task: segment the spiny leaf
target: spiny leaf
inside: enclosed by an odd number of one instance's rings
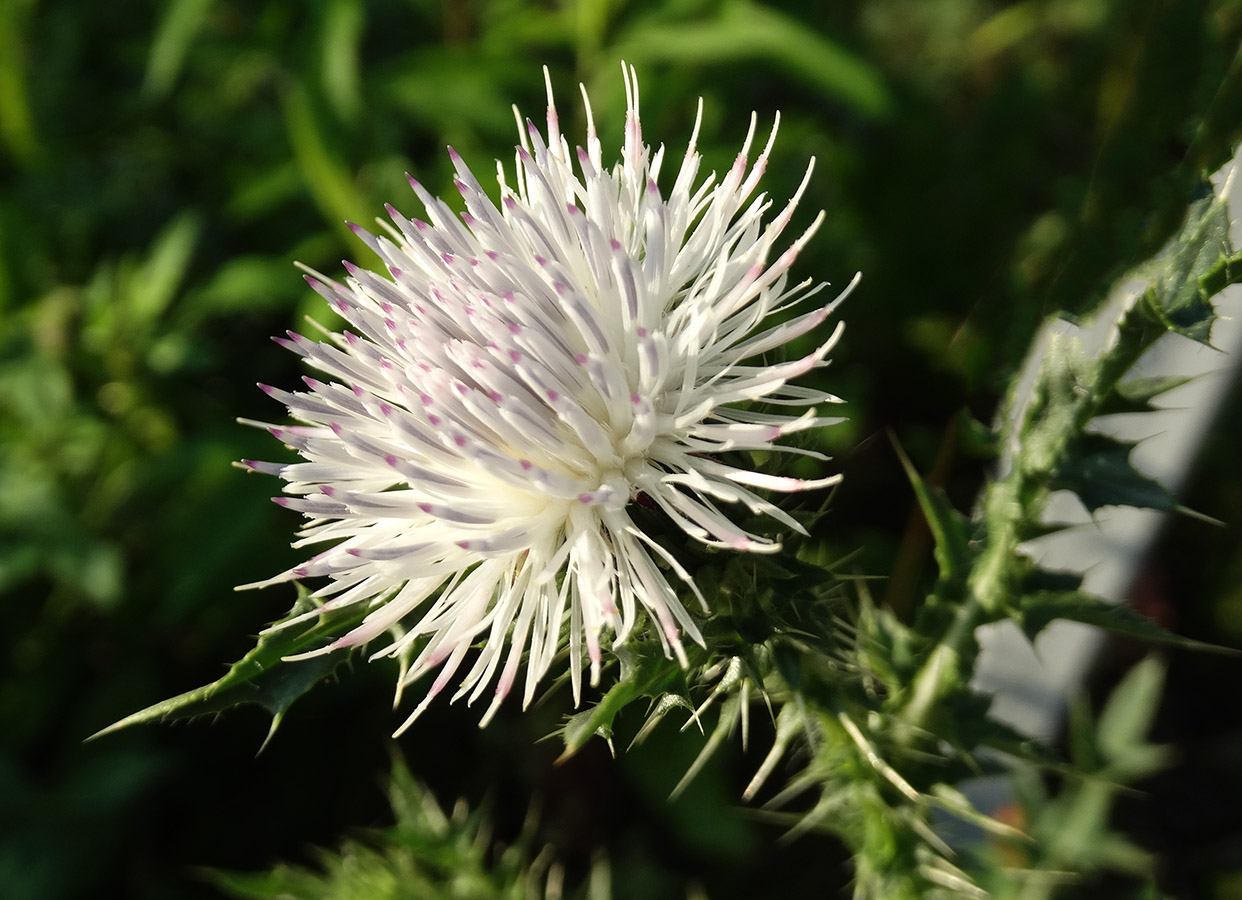
[[[719,748],[732,733],[740,718],[740,700],[732,697],[730,702],[724,705],[718,718],[716,726],[685,773],[670,793],[669,800],[676,800],[686,788],[697,776]]]
[[[947,582],[958,583],[964,580],[971,557],[966,519],[952,507],[942,491],[926,483],[919,474],[908,457],[894,439],[893,446],[913,488],[918,502],[933,536],[936,559],[941,579]]]
[[[1083,581],[1083,574],[1075,572],[1033,568],[1024,578],[1022,582],[1022,588],[1025,593],[1037,593],[1047,591],[1065,592],[1079,590]]]
[[[568,759],[596,735],[610,739],[616,717],[626,706],[643,698],[658,698],[668,694],[687,694],[686,674],[675,660],[665,657],[658,644],[632,641],[613,650],[621,664],[621,672],[616,683],[595,704],[570,718],[560,731],[565,747],[560,760]]]
[[[572,716],[561,730],[565,748],[558,761],[566,760],[578,751],[592,738],[599,735],[608,740],[611,736],[613,724],[618,713],[626,706],[640,696],[636,684],[631,680],[623,680],[614,685],[601,700],[589,708]]]
[[[1238,252],[1238,248],[1230,246],[1229,253],[1222,253],[1211,266],[1199,276],[1199,284],[1201,292],[1208,297],[1214,296],[1227,287],[1242,281],[1242,252]]]
[[[603,900],[611,895],[607,865],[597,861],[592,867],[585,889],[563,890],[563,870],[547,847],[540,852],[536,841],[537,815],[529,815],[521,831],[503,845],[494,843],[486,806],[470,808],[462,800],[446,815],[430,790],[414,779],[401,761],[395,758],[389,791],[394,823],[385,827],[367,829],[345,839],[334,849],[312,849],[312,865],[280,863],[266,872],[245,873],[210,871],[204,874],[226,895],[247,900],[283,900],[317,898],[338,900],[553,900],[564,896]]]
[[[1193,377],[1183,376],[1155,376],[1131,379],[1118,384],[1104,400],[1097,414],[1099,416],[1117,414],[1150,412],[1156,410],[1150,401],[1156,397],[1192,381]]]
[[[1213,194],[1192,205],[1185,224],[1157,259],[1154,277],[1143,299],[1165,324],[1168,329],[1205,344],[1210,342],[1211,327],[1217,316],[1209,297],[1225,286],[1242,278],[1242,271],[1229,240],[1230,224],[1226,204]]]
[[[1016,532],[1019,542],[1029,541],[1063,532],[1069,529],[1083,527],[1083,522],[1071,521],[1032,519],[1023,518],[1016,523]]]
[[[1164,486],[1135,469],[1128,459],[1135,444],[1097,433],[1085,433],[1073,442],[1065,458],[1057,467],[1051,481],[1053,489],[1067,489],[1076,493],[1086,508],[1093,513],[1101,507],[1113,505],[1172,510],[1178,506],[1176,500]]]
[[[690,715],[692,722],[695,718],[696,708],[687,698],[679,694],[671,693],[666,693],[656,700],[649,711],[647,720],[636,734],[631,743],[632,748],[642,743],[669,712],[675,709],[685,709]]]
[[[323,646],[362,620],[368,612],[366,604],[355,604],[340,610],[328,611],[302,625],[268,630],[258,639],[256,646],[216,681],[160,702],[132,714],[92,735],[89,740],[144,722],[181,720],[223,711],[242,704],[258,704],[274,716],[268,741],[292,703],[327,676],[348,657],[352,648],[344,648],[300,661],[284,662],[284,658]],[[317,604],[300,584],[297,602],[282,622],[315,609]]]
[[[1031,641],[1051,622],[1060,619],[1080,622],[1100,627],[1117,634],[1167,646],[1230,654],[1237,654],[1235,650],[1195,640],[1171,633],[1127,606],[1110,602],[1100,597],[1076,591],[1047,591],[1025,595],[1019,602],[1019,623]]]
[[[978,748],[986,748],[1028,763],[1048,771],[1069,774],[1072,770],[1064,761],[1059,752],[1002,721],[988,717],[982,725],[976,724],[976,743]],[[990,761],[979,760],[980,764]]]

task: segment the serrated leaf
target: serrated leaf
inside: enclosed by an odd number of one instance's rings
[[[1020,543],[1060,533],[1072,528],[1080,528],[1084,526],[1082,522],[1052,520],[1047,521],[1039,520],[1023,520],[1017,523],[1016,531]]]
[[[365,604],[355,604],[340,610],[327,612],[303,625],[266,631],[259,637],[256,646],[216,681],[160,702],[134,713],[95,733],[89,741],[137,724],[180,720],[223,711],[242,704],[257,704],[274,716],[268,740],[292,703],[327,676],[350,655],[351,647],[303,660],[284,663],[284,658],[323,646],[361,621],[369,611]],[[300,584],[297,602],[282,622],[308,612],[318,605]]]
[[[978,727],[977,747],[994,750],[1011,757],[1022,760],[1044,770],[1067,774],[1073,771],[1065,763],[1059,752],[1008,724],[988,717],[985,726]]]
[[[643,698],[658,698],[668,694],[686,694],[685,673],[676,660],[665,656],[660,645],[653,643],[630,642],[613,650],[622,666],[616,682],[595,704],[570,718],[560,731],[565,747],[560,760],[567,759],[579,750],[596,734],[610,740],[616,716],[628,705]]]
[[[1191,376],[1156,376],[1132,379],[1119,383],[1101,404],[1097,416],[1119,414],[1153,412],[1156,408],[1149,402],[1154,398],[1194,380]]]
[[[1051,570],[1039,568],[1034,568],[1024,578],[1022,582],[1022,589],[1024,593],[1037,593],[1049,591],[1056,592],[1069,592],[1076,591],[1081,587],[1083,580],[1083,574],[1076,572]]]
[[[1242,269],[1229,241],[1230,225],[1226,203],[1212,194],[1191,205],[1186,222],[1157,259],[1154,277],[1144,298],[1170,329],[1201,343],[1208,344],[1216,315],[1210,297],[1225,286],[1242,278]]]
[[[1019,623],[1028,638],[1032,640],[1051,622],[1061,619],[1093,625],[1120,635],[1167,646],[1237,655],[1233,649],[1198,641],[1169,632],[1129,607],[1121,604],[1112,603],[1100,597],[1076,591],[1045,591],[1026,595],[1019,600]]]
[[[1228,254],[1224,253],[1204,272],[1199,276],[1199,284],[1201,292],[1208,297],[1214,296],[1230,285],[1242,282],[1242,253],[1237,252],[1238,248],[1230,246]]]
[[[1086,432],[1075,441],[1050,479],[1052,489],[1067,489],[1074,492],[1091,513],[1105,506],[1127,506],[1165,510],[1177,509],[1177,501],[1164,486],[1134,468],[1128,459],[1135,444],[1100,434]]]

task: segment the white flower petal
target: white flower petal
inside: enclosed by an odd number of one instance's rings
[[[518,116],[520,141],[510,182],[499,162],[500,201],[494,202],[456,151],[448,151],[466,211],[459,216],[411,177],[410,185],[425,210],[425,222],[388,206],[378,234],[350,226],[384,264],[374,273],[348,262],[343,283],[307,269],[307,281],[351,326],[318,342],[293,332],[277,341],[323,374],[297,393],[264,386],[302,425],[265,427],[305,458],[290,465],[244,460],[243,467],[283,478],[286,495],[275,499],[308,519],[294,546],[330,542],[306,563],[252,587],[305,578],[327,579],[313,594],[323,605],[277,628],[307,621],[324,609],[367,603],[365,620],[334,643],[304,655],[369,643],[389,631],[395,640],[375,654],[402,658],[402,687],[434,671],[429,691],[400,729],[404,731],[456,675],[474,646],[479,649],[453,695],[472,703],[492,689],[486,722],[515,684],[525,655],[524,703],[529,703],[568,635],[574,702],[580,698],[583,666],[598,684],[605,640],[622,643],[647,616],[666,652],[686,664],[683,638],[703,642],[697,626],[655,560],[667,565],[707,609],[710,605],[673,552],[635,527],[626,507],[642,494],[691,539],[742,551],[773,552],[780,545],[740,529],[725,511],[736,504],[800,532],[799,522],[750,489],[793,492],[830,486],[840,476],[800,479],[763,474],[711,458],[724,451],[781,451],[825,458],[814,450],[776,443],[788,434],[838,422],[813,413],[786,415],[735,406],[752,401],[803,408],[838,398],[789,381],[823,365],[841,330],[803,358],[768,365],[758,358],[821,326],[841,299],[779,323],[768,318],[808,299],[823,286],[806,281],[787,288],[788,271],[823,217],[768,262],[809,181],[812,164],[793,198],[765,225],[772,200],[756,192],[774,146],[779,116],[753,164],[748,162],[758,125],[754,115],[741,151],[724,177],[702,176],[696,145],[703,109],[669,192],[658,186],[665,152],[643,144],[636,74],[623,66],[627,111],[620,162],[607,169],[588,101],[585,146],[573,152],[562,134],[548,78],[547,136]]]

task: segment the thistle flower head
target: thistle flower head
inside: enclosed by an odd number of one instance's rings
[[[823,287],[786,282],[788,270],[820,221],[770,261],[804,188],[765,226],[770,201],[755,193],[777,130],[751,164],[755,119],[733,166],[721,177],[701,175],[693,136],[667,194],[658,184],[666,153],[642,143],[636,75],[623,67],[628,107],[620,162],[607,168],[586,97],[586,145],[573,152],[560,131],[549,81],[546,135],[526,121],[511,184],[499,163],[500,203],[495,205],[461,157],[449,149],[466,210],[458,216],[411,178],[427,222],[386,207],[392,222],[378,235],[353,229],[384,264],[382,274],[349,264],[343,284],[314,273],[307,280],[351,326],[321,342],[293,333],[278,341],[328,377],[297,393],[264,387],[303,425],[267,427],[305,459],[292,464],[244,463],[288,482],[277,502],[308,517],[296,546],[328,544],[308,562],[263,583],[326,577],[320,610],[362,603],[369,611],[362,623],[317,653],[396,635],[377,655],[396,655],[404,661],[400,687],[438,669],[434,682],[406,725],[467,665],[454,698],[495,692],[484,722],[513,687],[526,652],[525,702],[561,648],[567,622],[571,682],[577,700],[584,664],[598,682],[604,641],[623,642],[641,620],[650,620],[667,653],[685,661],[682,639],[703,640],[664,570],[699,593],[674,555],[634,525],[629,510],[640,498],[698,542],[743,551],[772,552],[778,545],[737,527],[725,510],[739,505],[801,532],[798,522],[752,490],[789,492],[829,486],[837,477],[803,480],[761,474],[716,458],[727,450],[793,450],[775,443],[787,434],[832,423],[808,407],[837,398],[789,382],[823,363],[841,328],[803,359],[766,365],[762,356],[822,324],[837,303],[811,308],[776,325],[765,322]],[[752,410],[751,401],[806,410],[795,416]]]

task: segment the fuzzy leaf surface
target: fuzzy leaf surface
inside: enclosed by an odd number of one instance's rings
[[[1209,343],[1212,324],[1217,317],[1210,296],[1242,277],[1238,258],[1230,244],[1228,211],[1225,203],[1215,196],[1209,196],[1192,204],[1186,223],[1158,259],[1154,278],[1144,298],[1169,329],[1204,344]]]

